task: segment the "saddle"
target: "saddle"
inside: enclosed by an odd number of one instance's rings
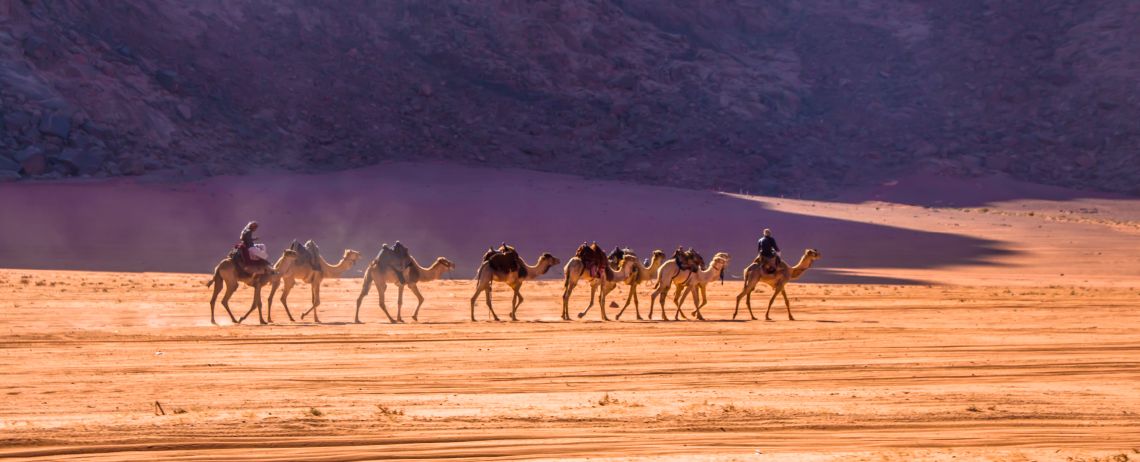
[[[607,279],[612,279],[613,274],[613,270],[609,267],[607,255],[595,241],[588,245],[584,243],[577,249],[575,256],[581,260],[585,269],[593,278],[601,278],[604,273]]]
[[[694,271],[699,271],[704,265],[704,260],[702,256],[693,249],[683,250],[680,246],[674,251],[673,259],[681,270]]]
[[[228,258],[234,262],[234,265],[239,278],[245,278],[264,275],[270,273],[272,268],[269,262],[265,260],[261,260],[245,261],[239,248],[234,248],[228,253]]]
[[[320,263],[319,249],[313,240],[309,240],[302,245],[296,240],[291,243],[289,248],[297,253],[296,265],[306,265],[318,272],[322,272],[322,267]]]
[[[770,257],[766,257],[762,255],[757,255],[753,261],[754,264],[760,264],[761,268],[764,273],[774,273],[781,263],[782,261],[778,255],[774,255]]]
[[[386,244],[382,244],[381,249],[376,257],[371,264],[381,269],[387,269],[392,270],[400,284],[406,284],[403,272],[407,267],[411,265],[411,259],[407,247],[397,241],[394,246],[390,247]]]
[[[496,272],[505,273],[517,273],[519,277],[525,277],[527,274],[527,268],[515,248],[504,243],[503,242],[498,250],[489,247],[482,260],[488,263],[489,267]]]

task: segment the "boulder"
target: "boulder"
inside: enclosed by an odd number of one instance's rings
[[[166,69],[155,71],[155,78],[159,85],[168,91],[174,92],[178,90],[179,84],[179,75],[174,71]]]
[[[63,139],[67,139],[71,131],[71,121],[69,116],[61,113],[54,113],[52,114],[46,114],[42,116],[39,125],[39,130],[42,134],[54,136]]]
[[[57,155],[52,158],[53,161],[63,165],[66,173],[73,175],[91,175],[101,170],[107,157],[106,152],[96,147],[87,149],[71,148],[67,148],[63,150]]]
[[[4,155],[0,155],[0,172],[7,171],[18,172],[21,167],[19,163],[15,161]]]
[[[29,146],[15,153],[14,160],[19,163],[24,174],[32,176],[42,174],[47,171],[47,161],[43,149],[37,146]]]
[[[13,110],[5,113],[3,117],[4,125],[7,129],[16,132],[21,131],[27,127],[33,120],[33,115],[27,111],[19,110]]]

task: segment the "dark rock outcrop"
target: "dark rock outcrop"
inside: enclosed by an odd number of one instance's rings
[[[1,142],[14,151],[36,146],[58,158],[65,174],[133,174],[198,165],[213,174],[269,164],[301,170],[349,168],[386,160],[432,159],[518,167],[692,187],[788,194],[823,194],[836,187],[878,181],[905,171],[929,167],[953,175],[979,175],[999,171],[1030,181],[1133,193],[1140,182],[1140,96],[1135,87],[1140,66],[1140,10],[1132,1],[858,1],[541,1],[480,5],[456,0],[316,3],[293,0],[237,0],[223,3],[141,0],[109,6],[93,0],[64,0],[48,2],[9,2],[0,29],[0,107],[4,107]],[[48,174],[56,167],[23,168],[28,175]],[[64,160],[95,152],[89,162]]]

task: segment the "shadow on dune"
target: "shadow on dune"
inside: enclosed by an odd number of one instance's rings
[[[739,275],[755,253],[755,241],[763,227],[775,229],[786,256],[794,260],[808,247],[820,249],[824,256],[816,268],[872,269],[877,268],[914,269],[964,265],[991,265],[994,258],[1012,253],[996,241],[946,233],[925,232],[866,223],[775,211],[758,202],[716,193],[591,180],[525,171],[484,169],[434,164],[387,164],[359,170],[318,175],[272,174],[214,178],[192,183],[165,184],[124,181],[16,184],[0,185],[0,207],[5,217],[0,226],[0,267],[69,270],[209,272],[234,243],[247,220],[260,220],[262,238],[275,256],[293,239],[316,239],[325,257],[335,263],[344,248],[354,248],[370,259],[382,243],[405,242],[425,266],[437,256],[446,256],[459,265],[450,278],[471,278],[486,247],[506,241],[516,246],[531,264],[543,250],[566,260],[583,240],[596,240],[608,249],[617,244],[632,247],[646,257],[654,247],[668,251],[678,245],[692,246],[710,255],[718,250],[731,253],[730,274]],[[835,271],[812,271],[804,281],[908,284],[922,281],[855,276]],[[546,277],[561,277],[561,268],[554,268]],[[359,276],[364,265],[360,263],[348,276]]]
[[[955,208],[983,206],[1005,201],[1024,200],[1067,201],[1083,199],[1135,199],[1123,195],[1093,191],[1084,191],[1019,181],[1000,174],[975,178],[956,178],[951,176],[919,173],[902,177],[878,186],[857,188],[828,200],[849,203],[876,201],[918,206]]]

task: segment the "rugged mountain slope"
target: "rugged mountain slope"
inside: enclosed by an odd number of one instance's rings
[[[28,1],[0,0],[0,153],[0,176],[117,175],[171,169],[190,176],[240,171],[256,165],[279,165],[302,170],[347,168],[389,159],[438,159],[529,168],[691,187],[818,195],[842,185],[868,183],[916,168],[968,175],[1000,170],[1030,181],[1140,193],[1140,100],[1140,6],[1126,0],[1072,1],[706,1],[661,3],[654,1],[419,1],[314,3],[291,0],[101,2],[92,0]]]

